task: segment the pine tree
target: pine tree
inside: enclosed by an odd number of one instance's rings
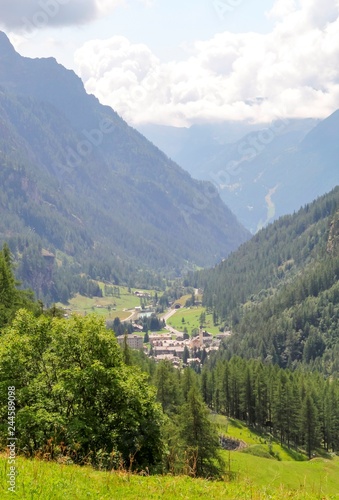
[[[189,357],[189,351],[186,345],[185,345],[183,353],[183,363],[186,364],[187,364],[187,361]]]
[[[219,440],[217,432],[209,417],[209,412],[203,401],[200,393],[197,387],[193,385],[188,394],[187,402],[182,406],[179,421],[180,429],[179,433],[186,453],[186,464],[188,475],[205,477],[221,475],[223,466],[223,462],[219,454]]]
[[[169,361],[162,361],[157,364],[156,370],[154,376],[154,383],[157,388],[157,399],[159,403],[161,403],[164,412],[169,413],[173,412],[178,405],[180,401],[179,391],[179,384],[175,376],[174,369],[172,365]]]
[[[40,311],[38,304],[34,302],[33,293],[26,291],[17,289],[17,287],[20,283],[15,280],[13,269],[12,257],[8,245],[5,243],[2,250],[0,252],[0,328],[10,322],[17,310],[22,307],[32,310],[38,314]]]
[[[303,434],[307,453],[310,460],[314,451],[319,440],[318,435],[317,409],[313,399],[310,394],[306,394],[302,407],[301,412],[301,430]]]
[[[124,334],[123,349],[123,360],[126,365],[132,365],[131,349],[130,348],[128,344],[128,340],[127,333]]]

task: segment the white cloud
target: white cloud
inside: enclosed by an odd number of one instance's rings
[[[295,0],[277,0],[271,10],[267,15],[271,18],[275,18],[279,19],[283,18],[297,10],[297,5]]]
[[[108,40],[95,40],[88,42],[77,51],[75,58],[79,73],[85,82],[87,90],[98,96],[101,101],[112,106],[130,123],[152,122],[183,125],[211,120],[246,119],[257,121],[267,121],[277,117],[324,117],[339,107],[339,0],[278,0],[268,15],[276,19],[276,23],[270,34],[249,33],[233,34],[228,32],[217,34],[210,40],[196,42],[184,61],[163,63],[145,45],[132,43],[124,37],[114,37]]]

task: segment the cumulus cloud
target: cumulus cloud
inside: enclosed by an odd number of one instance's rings
[[[79,73],[85,82],[88,91],[98,96],[101,101],[112,106],[128,121],[135,124],[149,122],[170,124],[183,126],[210,120],[236,120],[269,121],[278,117],[325,117],[339,107],[339,2],[335,0],[303,0],[295,1],[278,0],[269,14],[275,21],[274,29],[268,34],[247,33],[235,34],[227,32],[218,34],[209,40],[196,42],[185,60],[162,63],[146,45],[132,43],[124,37],[114,37],[108,40],[95,40],[88,42],[76,52],[75,58]]]
[[[14,0],[1,0],[0,7],[0,24],[6,29],[22,32],[54,26],[66,26],[84,24],[92,21],[104,14],[111,11],[124,0]]]

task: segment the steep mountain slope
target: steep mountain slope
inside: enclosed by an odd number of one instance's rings
[[[180,158],[181,164],[195,177],[212,181],[218,188],[221,196],[243,224],[254,233],[259,229],[280,216],[287,214],[332,189],[339,181],[338,164],[339,152],[338,141],[339,111],[322,121],[312,120],[277,120],[264,128],[247,130],[244,125],[242,138],[236,137],[237,132],[241,131],[240,125],[234,124],[234,136],[229,123],[230,132],[225,128],[223,139],[217,132],[211,137],[207,128],[205,135],[192,128],[186,131],[186,137],[180,134],[180,142],[172,132],[169,146],[173,154],[172,158],[176,161]],[[205,146],[198,159],[191,155],[195,136],[198,143]],[[153,130],[145,132],[165,147],[167,141]],[[175,149],[176,142],[181,147]]]
[[[331,372],[338,369],[337,355],[339,351],[339,256],[338,248],[339,191],[338,187],[331,192],[308,205],[292,216],[285,216],[257,234],[253,239],[212,270],[199,273],[195,277],[195,286],[204,286],[204,301],[206,306],[213,308],[219,316],[234,332],[228,342],[229,354],[239,354],[243,356],[272,359],[283,367],[301,361],[318,363],[317,367]]]
[[[298,209],[304,204],[310,202],[318,196],[324,194],[336,185],[334,178],[338,180],[337,172],[329,164],[325,184],[322,179],[324,167],[315,170],[305,153],[300,156],[299,151],[300,145],[309,131],[315,124],[314,120],[279,120],[259,131],[252,132],[230,146],[225,146],[221,152],[211,159],[205,168],[209,171],[209,176],[203,177],[212,179],[219,189],[220,194],[224,200],[228,200],[229,204],[242,222],[254,233],[277,218]],[[305,170],[307,174],[307,184],[305,180]]]
[[[1,239],[11,238],[12,244],[21,252],[28,244],[18,243],[18,238],[24,235],[54,253],[62,251],[63,258],[70,257],[77,270],[106,280],[128,279],[140,269],[176,274],[189,264],[208,265],[225,256],[248,237],[247,231],[241,226],[210,185],[193,179],[136,131],[127,125],[111,108],[101,105],[95,97],[87,95],[80,79],[51,59],[25,59],[15,52],[5,34],[0,33],[0,159]]]
[[[260,124],[252,124],[245,122],[229,122],[216,123],[196,124],[188,128],[149,124],[141,124],[137,126],[137,129],[178,164],[182,166],[194,177],[200,179],[206,179],[207,170],[206,165],[224,151],[230,145],[235,143],[251,132],[259,131],[262,127]]]

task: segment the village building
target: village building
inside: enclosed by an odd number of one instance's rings
[[[188,358],[187,361],[187,365],[192,365],[196,364],[200,365],[201,364],[201,360],[198,358]]]
[[[181,358],[179,359],[183,359],[184,347],[185,346],[175,345],[163,345],[161,346],[154,346],[153,348],[154,356],[157,357],[163,355],[171,355]]]
[[[128,348],[129,347],[132,349],[136,349],[143,350],[143,346],[144,342],[143,341],[143,337],[139,335],[135,335],[131,334],[126,336]],[[117,336],[117,340],[120,346],[123,346],[124,344],[125,335]]]
[[[156,342],[168,341],[172,339],[171,334],[167,334],[151,333],[153,334],[149,334],[149,342],[153,345],[155,341]]]

